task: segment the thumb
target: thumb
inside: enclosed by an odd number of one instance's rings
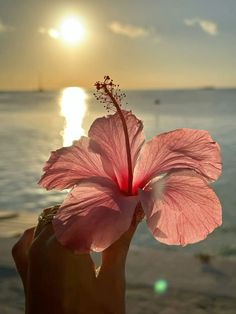
[[[107,310],[106,312],[113,313],[125,313],[125,269],[126,259],[130,243],[134,234],[138,224],[144,216],[143,211],[139,206],[135,211],[131,224],[128,230],[115,242],[108,248],[102,252],[102,263],[100,269],[96,270],[98,292],[99,298],[104,305]],[[109,298],[106,296],[109,295]]]
[[[125,265],[126,259],[131,241],[138,225],[142,220],[144,217],[144,213],[142,208],[140,204],[137,205],[131,224],[128,230],[115,242],[112,245],[102,252],[102,264],[101,268],[118,267],[124,267]]]

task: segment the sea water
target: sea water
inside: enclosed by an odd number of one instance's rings
[[[59,91],[47,92],[0,92],[0,141],[1,145],[0,166],[0,210],[27,211],[39,211],[43,208],[62,202],[68,192],[46,191],[40,188],[37,183],[42,173],[42,168],[51,151],[59,148],[63,145],[69,145],[72,140],[86,134],[92,122],[95,118],[106,114],[104,107],[94,99],[91,91],[79,88],[70,88]],[[154,240],[147,228],[145,222],[141,223],[132,244],[139,247],[150,247],[158,249],[204,252],[210,254],[215,254],[236,256],[236,244],[235,240],[236,230],[236,191],[235,187],[236,169],[236,89],[214,90],[196,90],[146,90],[126,91],[128,104],[123,106],[127,109],[131,109],[144,123],[145,137],[149,139],[159,133],[183,127],[208,130],[214,140],[220,144],[222,153],[223,165],[223,172],[220,178],[213,186],[221,202],[223,209],[223,225],[211,234],[207,239],[196,245],[191,245],[184,248],[163,245]]]

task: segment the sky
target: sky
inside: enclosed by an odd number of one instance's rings
[[[108,74],[125,89],[135,89],[192,88],[205,86],[228,87],[236,87],[236,0],[230,0],[98,0],[91,1],[49,0],[0,0],[0,90],[29,90],[36,89],[40,86],[46,89],[56,89],[68,86],[92,87],[93,83]],[[84,29],[84,38],[79,42],[75,44],[68,43],[49,35],[50,30],[57,30],[65,19],[71,16],[78,18]]]

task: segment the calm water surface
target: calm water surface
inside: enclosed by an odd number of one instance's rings
[[[105,113],[102,106],[93,97],[91,92],[78,88],[70,88],[62,91],[38,93],[30,92],[0,93],[0,136],[1,146],[0,169],[0,210],[31,211],[39,211],[44,207],[60,203],[64,198],[67,192],[47,192],[38,187],[37,182],[40,177],[43,165],[49,156],[50,151],[65,145],[70,145],[72,140],[79,137],[87,132],[92,121]],[[235,240],[236,228],[236,195],[235,185],[236,169],[235,165],[236,157],[236,90],[201,90],[173,91],[127,91],[128,104],[127,109],[132,109],[137,116],[144,121],[145,134],[147,139],[161,132],[183,127],[202,129],[208,130],[214,139],[221,145],[223,160],[223,173],[219,181],[214,184],[214,188],[220,198],[223,208],[223,226],[217,230],[201,243],[183,248],[170,247],[159,244],[151,237],[144,223],[141,224],[133,242],[136,246],[150,246],[159,249],[208,252],[214,254],[236,256],[236,244]],[[155,104],[156,99],[160,99],[160,105]]]

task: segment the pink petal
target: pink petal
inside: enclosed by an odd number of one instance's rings
[[[92,250],[98,252],[102,251],[108,247],[119,238],[129,228],[138,200],[137,196],[125,196],[121,194],[116,186],[110,180],[103,178],[98,178],[94,181],[83,182],[78,186],[74,187],[61,206],[53,221],[56,236],[60,243],[78,253],[87,253]]]
[[[119,186],[121,190],[126,191],[127,189],[128,177],[127,156],[124,133],[121,120],[118,113],[105,117],[96,119],[92,125],[89,131],[89,136],[95,140],[99,144],[102,157],[108,156],[110,162],[114,170]],[[141,148],[144,142],[144,135],[142,131],[143,127],[142,122],[139,120],[130,112],[122,110],[127,125],[129,136],[129,140],[131,148],[132,162],[133,170],[135,165]]]
[[[170,174],[151,185],[150,190],[146,191],[139,190],[142,205],[147,217],[147,224],[156,239],[163,243],[171,245],[186,245],[190,243],[194,243],[202,240],[218,226],[222,223],[221,205],[217,197],[213,191],[208,185],[206,181],[192,171],[179,171]]]
[[[43,169],[45,172],[41,178],[39,182],[40,186],[50,190],[54,188],[59,190],[69,188],[76,184],[80,180],[86,178],[98,176],[110,177],[109,173],[111,173],[112,169],[109,169],[109,165],[104,165],[101,160],[101,156],[98,154],[91,151],[90,146],[94,144],[92,140],[86,137],[82,137],[79,141],[74,142],[72,146],[68,147],[64,147],[53,152],[52,152],[50,157]]]
[[[141,151],[139,159],[136,166],[134,176],[135,188],[144,186],[147,182],[161,173],[165,173],[172,169],[183,169],[185,168],[194,170],[205,177],[209,180],[216,180],[221,172],[221,161],[219,145],[213,141],[208,132],[203,130],[183,129],[178,129],[173,131],[161,134],[155,137],[144,145]]]

